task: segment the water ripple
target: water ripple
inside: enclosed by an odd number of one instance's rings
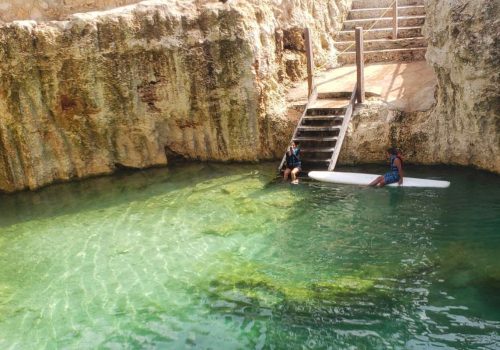
[[[0,348],[190,348],[392,348],[397,349],[448,348],[494,349],[500,341],[500,268],[496,256],[500,247],[499,178],[488,174],[464,170],[432,168],[419,171],[452,180],[452,187],[446,190],[380,189],[332,185],[304,181],[299,187],[277,182],[269,165],[211,165],[189,164],[169,170],[159,169],[49,188],[36,193],[7,197],[0,206],[4,215],[0,223]]]

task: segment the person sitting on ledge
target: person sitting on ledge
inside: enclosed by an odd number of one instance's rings
[[[298,184],[297,174],[301,171],[300,150],[299,143],[294,141],[293,140],[286,154],[286,167],[284,171],[284,180],[287,181],[290,174],[291,174],[292,184]]]
[[[369,184],[369,186],[373,186],[382,187],[389,184],[393,183],[398,182],[399,186],[403,184],[402,153],[401,155],[400,151],[394,147],[387,150],[387,155],[390,160],[390,171],[385,174],[385,175],[377,177],[376,179]]]

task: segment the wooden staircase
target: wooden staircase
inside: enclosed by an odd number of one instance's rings
[[[297,133],[292,140],[300,142],[302,168],[304,172],[315,170],[327,170],[330,164],[333,153],[337,144],[339,134],[344,117],[346,108],[313,107],[307,109],[305,114],[297,128]]]
[[[327,94],[318,97],[318,95],[315,89],[308,102],[295,130],[292,140],[300,143],[300,156],[302,164],[302,173],[306,175],[309,171],[316,170],[327,170],[332,171],[335,167],[343,140],[353,111],[356,94],[356,89],[352,93],[350,99],[332,97]],[[279,168],[281,169],[287,157],[284,156]]]
[[[343,25],[343,29],[338,33],[335,45],[340,54],[338,62],[342,64],[350,64],[355,62],[354,27],[364,27],[364,55],[365,63],[374,62],[397,61],[412,61],[425,59],[425,55],[427,44],[421,32],[425,19],[425,13],[424,0],[398,0],[397,21],[397,38],[393,38],[393,0],[353,0],[351,9]]]
[[[339,58],[339,63],[356,63],[357,77],[356,83],[349,100],[345,100],[339,106],[338,101],[326,95],[318,97],[318,93],[313,80],[313,60],[309,29],[305,30],[305,42],[308,67],[308,102],[294,132],[292,140],[300,143],[302,168],[303,174],[313,170],[334,170],[340,151],[353,111],[356,100],[362,103],[364,99],[364,78],[363,67],[366,62],[400,61],[420,60],[425,58],[426,44],[421,32],[425,19],[424,0],[353,0],[351,9],[342,29],[338,34],[335,46],[340,53]],[[278,169],[282,170],[286,160],[285,154]]]

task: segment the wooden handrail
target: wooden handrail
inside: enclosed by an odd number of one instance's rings
[[[398,37],[398,0],[394,0],[393,5],[393,30],[392,37],[393,39],[397,39]]]
[[[356,54],[356,61],[357,81],[356,85],[357,91],[357,101],[360,103],[364,103],[365,98],[364,79],[364,50],[363,31],[363,27],[356,27],[355,30]]]
[[[343,142],[345,136],[351,119],[356,101],[358,87],[358,83],[356,83],[352,92],[349,102],[349,104],[346,110],[343,121],[335,147],[334,152],[332,155],[328,169],[328,171],[333,171],[336,165],[340,152]]]
[[[305,28],[304,31],[304,37],[306,52],[307,63],[308,85],[308,99],[311,95],[314,87],[314,61],[313,52],[312,39],[311,32],[309,28]]]
[[[344,115],[343,121],[331,159],[329,164],[328,171],[333,171],[336,165],[345,136],[353,113],[356,100],[360,103],[364,103],[365,96],[364,85],[364,77],[363,32],[363,27],[355,27],[356,56],[357,76],[356,83],[350,96],[349,104]]]

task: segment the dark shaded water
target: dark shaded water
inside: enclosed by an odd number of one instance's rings
[[[419,349],[423,348],[500,349],[500,176],[467,169],[434,167],[407,169],[408,176],[448,179],[452,184],[449,189],[369,188],[308,182],[295,186],[275,181],[274,164],[228,165],[188,164],[168,169],[155,169],[45,188],[39,192],[0,196],[0,349],[107,348],[213,348],[296,348]],[[347,171],[383,172],[383,168],[364,167]]]

